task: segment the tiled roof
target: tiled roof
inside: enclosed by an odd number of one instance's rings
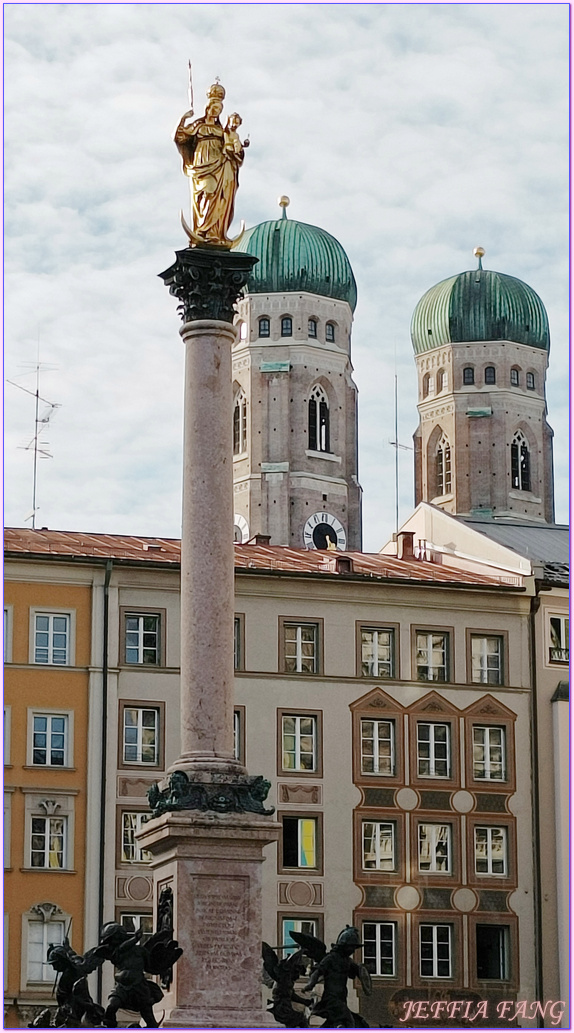
[[[388,579],[402,579],[446,584],[496,586],[503,584],[514,588],[521,585],[520,578],[500,578],[449,568],[419,560],[401,560],[387,555],[355,552],[338,553],[267,545],[235,545],[235,569],[248,570],[266,570],[333,575],[345,573],[338,561],[344,558],[352,561],[352,574]],[[19,528],[6,528],[4,537],[6,555],[26,555],[59,557],[63,559],[113,559],[125,562],[178,565],[180,560],[180,539],[158,538]]]

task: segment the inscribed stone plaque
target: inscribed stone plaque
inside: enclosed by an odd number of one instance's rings
[[[192,880],[193,928],[196,932],[193,938],[193,953],[198,963],[197,968],[205,977],[217,979],[225,978],[244,952],[244,939],[248,923],[248,879],[237,877],[212,875],[206,876],[196,875]]]

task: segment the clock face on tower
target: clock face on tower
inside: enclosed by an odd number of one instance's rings
[[[346,547],[346,535],[345,530],[338,518],[329,513],[319,512],[314,514],[306,521],[303,532],[303,540],[306,548],[324,550],[329,549],[329,542],[338,549],[343,551]]]

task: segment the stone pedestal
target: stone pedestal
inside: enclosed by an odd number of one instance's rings
[[[184,1028],[250,1028],[272,1026],[261,1002],[261,868],[264,846],[278,838],[279,827],[263,804],[270,784],[261,776],[250,776],[233,754],[234,661],[233,654],[234,588],[232,446],[232,385],[231,348],[236,336],[232,307],[256,259],[249,255],[190,248],[177,253],[175,264],[161,276],[178,301],[183,324],[180,332],[186,347],[184,418],[183,518],[181,559],[181,756],[171,767],[165,783],[150,790],[149,797],[154,817],[137,835],[141,847],[152,852],[156,927],[171,928],[183,951],[164,1000],[155,1010],[165,1009],[164,1026]]]
[[[174,904],[174,934],[184,952],[174,969],[172,984],[155,1013],[165,1009],[164,1026],[184,1028],[260,1028],[276,1024],[262,1007],[261,960],[261,869],[264,845],[278,836],[278,824],[268,818],[251,815],[224,815],[181,812],[166,814],[147,823],[138,838],[141,846],[151,851],[156,905],[163,890],[171,887]]]

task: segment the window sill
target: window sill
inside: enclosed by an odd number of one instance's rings
[[[244,460],[248,458],[248,452],[246,451],[242,451],[244,452],[234,454],[233,457],[233,462],[237,461]]]
[[[327,461],[334,462],[341,464],[342,462],[341,457],[329,452],[324,452],[316,450],[306,449],[305,451],[305,455],[312,458],[322,459]]]
[[[77,869],[57,868],[35,867],[22,867],[18,870],[25,873],[33,873],[45,875],[46,874],[64,875],[71,874],[78,874]]]
[[[21,766],[23,770],[31,770],[38,771],[49,770],[50,772],[59,771],[74,772],[78,770],[76,767],[56,765],[26,764]]]
[[[447,493],[439,496],[435,496],[431,501],[431,504],[436,505],[454,500],[454,493]]]
[[[529,490],[520,490],[516,489],[509,492],[509,497],[521,501],[526,501],[531,503],[540,504],[542,503],[541,498],[537,497]]]

